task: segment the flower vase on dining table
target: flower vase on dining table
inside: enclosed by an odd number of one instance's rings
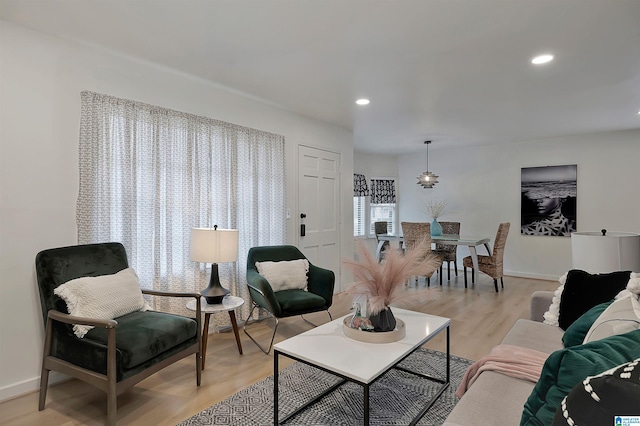
[[[442,235],[443,230],[441,225],[437,222],[437,218],[434,218],[430,226],[431,235],[434,236],[438,236]]]

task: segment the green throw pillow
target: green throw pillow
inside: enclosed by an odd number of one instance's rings
[[[565,348],[573,346],[581,345],[587,333],[593,324],[613,301],[612,299],[611,301],[600,304],[593,307],[574,322],[568,327],[563,335],[562,340]]]
[[[583,380],[588,376],[599,374],[607,370],[640,357],[640,330],[635,330],[621,335],[616,335],[582,345],[569,347],[552,353],[544,364],[541,375],[525,405],[520,425],[525,426],[535,425],[540,426],[551,425],[556,411],[562,400],[572,389],[575,385]]]

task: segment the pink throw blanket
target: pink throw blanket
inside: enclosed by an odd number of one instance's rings
[[[537,382],[540,376],[542,368],[549,354],[531,349],[517,346],[503,344],[493,348],[488,356],[482,358],[471,365],[467,370],[456,392],[456,397],[461,398],[466,391],[475,381],[483,371],[495,371],[513,377],[528,380],[533,382]]]

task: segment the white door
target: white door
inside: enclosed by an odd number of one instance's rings
[[[312,264],[335,271],[336,279],[335,292],[340,291],[340,268],[341,264],[340,243],[340,199],[339,195],[340,185],[340,154],[300,145],[298,155],[299,173],[298,186],[299,214],[297,219],[299,247]],[[304,237],[301,228],[304,223]]]

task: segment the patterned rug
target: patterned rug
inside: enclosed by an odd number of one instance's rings
[[[439,389],[440,383],[417,377],[394,368],[370,387],[370,425],[407,425],[423,407],[425,401]],[[260,381],[182,422],[178,426],[210,425],[261,426],[273,424],[273,375]],[[319,402],[288,421],[288,425],[355,425],[363,423],[363,387],[347,382]],[[283,418],[340,380],[335,376],[304,364],[297,362],[283,369],[279,375],[279,419]],[[457,402],[454,394],[465,371],[472,361],[451,355],[451,384],[417,425],[441,425]],[[428,349],[420,349],[402,362],[400,366],[434,377],[445,377],[446,367],[446,354]]]

